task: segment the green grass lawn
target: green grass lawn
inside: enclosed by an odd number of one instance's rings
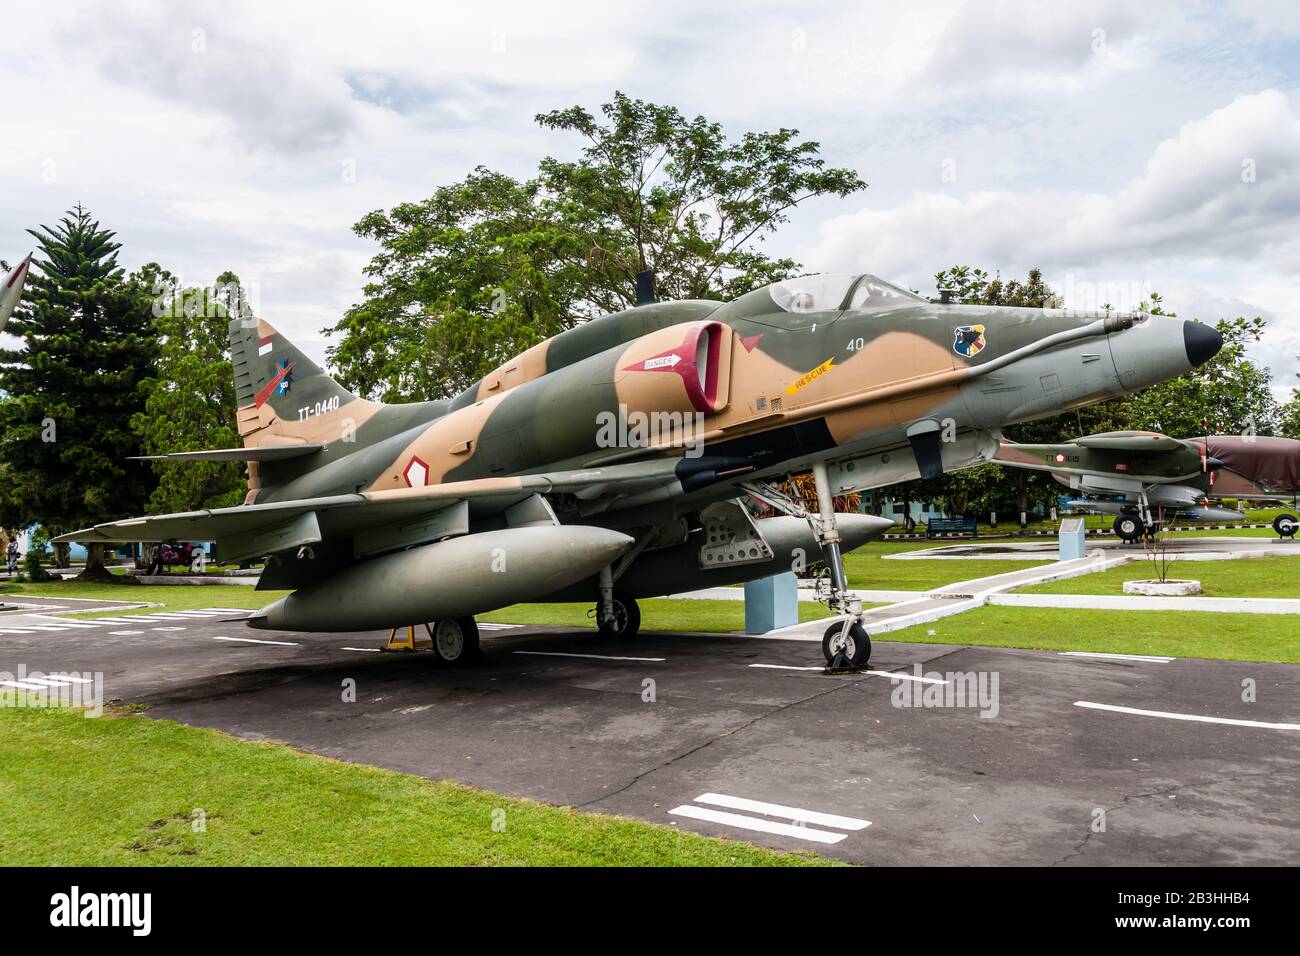
[[[889,560],[885,556],[900,553],[963,543],[957,540],[903,541],[886,540],[870,542],[845,556],[845,567],[850,587],[864,589],[924,591],[956,582],[1037,566],[1052,562],[1036,560],[956,559],[925,559]],[[981,538],[979,544],[998,540]]]
[[[1201,581],[1205,597],[1300,598],[1300,545],[1296,557],[1265,557],[1218,561],[1174,561],[1168,575],[1173,578],[1189,578]],[[1018,589],[1027,593],[1081,594],[1122,594],[1123,583],[1128,580],[1144,580],[1154,577],[1150,561],[1137,561],[1105,571]]]
[[[0,708],[0,854],[8,865],[120,866],[125,865],[806,865],[832,862],[806,854],[781,854],[738,842],[707,838],[669,827],[539,804],[463,786],[305,754],[279,744],[245,742],[218,732],[140,716],[86,718],[72,709]],[[205,813],[206,832],[193,832],[194,810]],[[505,830],[493,831],[494,814]]]
[[[1050,650],[1072,650],[1238,660],[1300,663],[1300,616],[1176,611],[1114,611],[987,606],[944,619],[885,634],[873,640],[1024,648]]]

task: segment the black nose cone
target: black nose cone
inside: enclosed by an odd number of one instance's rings
[[[1223,345],[1222,335],[1214,328],[1200,322],[1184,321],[1183,334],[1186,352],[1189,362],[1195,367],[1203,365],[1217,354]]]

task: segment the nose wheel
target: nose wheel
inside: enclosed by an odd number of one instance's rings
[[[822,640],[822,649],[828,668],[833,671],[844,670],[859,670],[868,666],[871,653],[871,640],[864,627],[849,617],[842,622],[838,622],[827,629]]]
[[[1272,523],[1273,528],[1280,538],[1294,538],[1300,528],[1300,518],[1292,514],[1281,514],[1276,516]]]
[[[637,602],[632,598],[620,592],[615,592],[610,600],[610,606],[603,611],[601,607],[597,606],[598,635],[603,639],[612,640],[629,639],[635,637],[639,631],[641,620],[641,613]]]

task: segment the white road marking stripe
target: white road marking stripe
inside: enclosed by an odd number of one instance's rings
[[[40,685],[17,681],[0,681],[0,686],[4,686],[11,687],[23,690],[32,691],[48,690],[48,688]]]
[[[495,630],[514,629],[525,625],[507,624],[481,622],[476,624],[479,629]]]
[[[1129,660],[1146,662],[1167,663],[1176,660],[1176,658],[1162,656],[1096,652],[1068,651],[1070,652],[1059,652],[1061,656],[1070,656],[1120,660]]]
[[[33,626],[55,626],[61,629],[94,628],[99,625],[95,623],[78,621],[66,621],[56,618],[47,618],[43,617],[39,619],[47,623]]]
[[[51,677],[47,678],[35,677],[28,677],[23,680],[28,683],[34,683],[56,688],[70,685],[76,683],[89,683],[85,679],[77,678],[71,678]]]
[[[0,630],[0,634],[25,634],[32,633],[31,628],[13,628],[11,629],[6,629]]]
[[[823,826],[854,831],[864,829],[871,825],[870,821],[759,801],[710,792],[696,797],[695,802],[758,813],[770,816],[776,816]]]
[[[66,682],[85,684],[92,683],[92,680],[76,676],[63,674],[51,674],[51,678]],[[32,680],[36,678],[25,678],[28,680]]]
[[[860,672],[870,676],[880,676],[898,680],[908,680],[916,682],[935,684],[948,684],[947,680],[935,678],[921,677],[893,672],[874,670]],[[771,664],[764,664],[760,663],[747,665],[753,668],[780,669],[813,672],[824,672],[826,668],[822,666],[802,666]]]
[[[876,670],[870,670],[863,673],[873,676],[879,676],[889,678],[895,680],[907,680],[921,683],[945,685],[950,681],[943,679],[911,675],[900,673]]]
[[[341,647],[340,649],[347,651],[364,652],[381,652],[382,648],[371,648],[349,647]]]
[[[688,805],[683,805],[670,810],[669,814],[756,831],[788,836],[798,839],[826,844],[838,843],[846,838],[846,834],[818,830],[770,820]]]
[[[177,632],[186,630],[186,627],[174,626],[167,626],[163,627],[155,627],[150,630],[162,632]]]
[[[647,662],[664,662],[666,658],[627,657],[599,655],[575,653],[528,651],[514,651],[515,654],[541,656],[555,656],[592,659],[622,661]]]
[[[110,631],[109,634],[115,636],[123,636],[138,635],[144,632],[137,630],[118,630],[114,631]]]
[[[243,638],[217,636],[212,639],[222,641],[239,642],[270,645],[289,646],[300,646],[295,642],[289,642]]]
[[[1300,724],[1286,723],[1273,723],[1257,721],[1184,714],[1148,710],[1083,701],[1076,701],[1074,705],[1080,707],[1135,715],[1176,719],[1198,722],[1281,730],[1300,730]]]

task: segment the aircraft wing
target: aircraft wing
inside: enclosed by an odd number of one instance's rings
[[[538,474],[470,480],[429,486],[365,492],[127,519],[98,525],[58,536],[55,542],[112,543],[171,540],[219,541],[224,559],[267,554],[333,537],[370,535],[378,549],[381,539],[419,543],[420,534],[438,535],[424,529],[456,518],[447,512],[463,501],[480,513],[500,513],[537,495],[567,491],[586,498],[619,490],[627,490],[673,480],[679,459],[673,459]]]
[[[0,330],[1,332],[19,303],[27,276],[30,271],[32,256],[30,253],[17,267],[0,281]]]

